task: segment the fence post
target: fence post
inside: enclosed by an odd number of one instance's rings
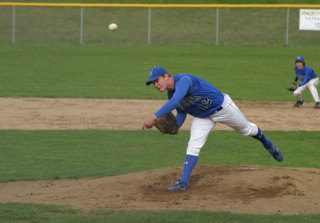
[[[216,8],[216,46],[219,46],[219,8]]]
[[[16,17],[15,6],[12,6],[12,43],[15,44],[16,37],[16,33],[14,32],[16,32],[15,28],[16,30]]]
[[[151,45],[151,15],[152,11],[151,13],[151,8],[148,8],[148,45]]]
[[[290,8],[287,8],[286,19],[286,34],[285,45],[288,46],[289,44],[289,30],[290,16]]]
[[[83,25],[84,13],[84,9],[85,8],[81,7],[80,16],[80,44],[83,44],[83,32],[84,34]]]

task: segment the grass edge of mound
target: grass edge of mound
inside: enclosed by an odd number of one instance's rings
[[[225,212],[190,211],[130,211],[108,210],[102,210],[94,209],[89,212],[84,212],[79,209],[72,209],[68,207],[49,205],[21,204],[20,203],[0,203],[0,218],[5,222],[57,222],[65,223],[76,222],[93,222],[93,221],[118,223],[123,222],[141,223],[146,222],[163,223],[182,222],[190,223],[197,222],[201,222],[205,223],[214,221],[220,223],[266,223],[270,222],[275,223],[295,223],[306,222],[315,223],[320,221],[320,215],[292,215],[288,216],[276,215],[255,215],[233,214]]]

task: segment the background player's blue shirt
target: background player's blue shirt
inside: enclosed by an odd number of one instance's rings
[[[317,73],[316,75],[313,70],[310,67],[306,66],[301,70],[300,70],[295,66],[294,68],[296,75],[297,78],[301,81],[299,85],[300,86],[302,86],[306,84],[312,79],[317,77]]]
[[[156,112],[155,113],[156,117],[160,117],[165,115],[174,109],[178,110],[177,111],[177,121],[179,128],[183,123],[187,114],[189,114],[195,117],[204,118],[208,117],[214,113],[218,109],[220,109],[224,99],[223,93],[208,82],[195,76],[188,74],[179,74],[173,76],[174,82],[174,90],[168,90],[168,95],[169,101]]]

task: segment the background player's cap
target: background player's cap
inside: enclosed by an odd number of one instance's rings
[[[298,56],[297,58],[296,56],[295,63],[300,62],[305,63],[305,61],[304,57],[300,56]]]
[[[167,72],[164,67],[158,66],[154,66],[149,70],[148,79],[146,82],[146,85],[150,85],[152,82],[156,80],[161,76],[167,73]]]

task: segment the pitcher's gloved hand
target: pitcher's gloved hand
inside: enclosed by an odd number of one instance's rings
[[[178,128],[177,124],[176,119],[172,112],[171,112],[166,115],[158,118],[154,123],[154,125],[161,133],[166,134],[177,134],[178,130]]]

